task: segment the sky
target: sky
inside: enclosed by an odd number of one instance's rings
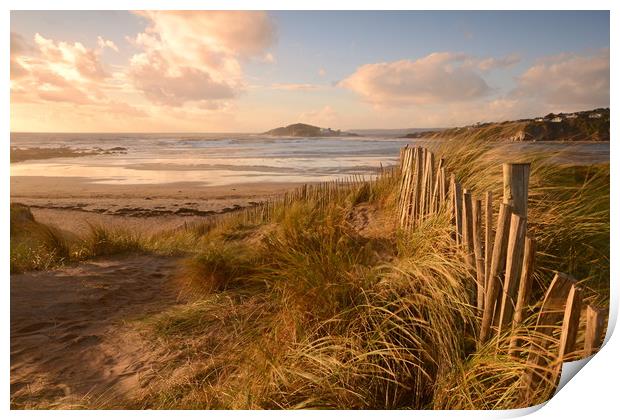
[[[499,121],[610,106],[609,55],[610,35],[608,11],[454,11],[281,12],[239,11],[11,11],[11,130],[37,132],[262,132],[275,127],[297,122],[342,129],[434,128],[465,125],[480,121]]]

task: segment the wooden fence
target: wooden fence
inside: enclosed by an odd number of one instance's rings
[[[401,150],[400,159],[398,218],[401,229],[412,229],[426,218],[441,211],[449,211],[453,222],[455,243],[474,278],[471,302],[481,315],[477,341],[481,345],[506,333],[510,335],[509,354],[516,355],[523,346],[517,331],[532,303],[530,297],[536,253],[536,240],[528,234],[527,223],[529,163],[507,163],[503,165],[503,198],[497,215],[493,214],[493,194],[489,192],[475,192],[462,185],[453,174],[447,174],[444,159],[437,160],[432,151],[421,147],[406,147]],[[582,308],[582,294],[575,279],[563,273],[556,273],[545,295],[536,318],[534,333],[528,343],[531,347],[527,362],[533,368],[526,379],[531,386],[543,379],[556,381],[562,362],[589,356],[598,349],[602,341],[605,312],[590,305]],[[548,349],[559,331],[559,342],[554,367],[545,366],[537,349]],[[581,316],[585,316],[584,346],[580,349],[574,348]]]
[[[368,194],[372,193],[376,183],[359,174],[354,174],[343,178],[312,184],[304,184],[288,192],[271,197],[252,206],[243,208],[240,212],[231,212],[223,214],[213,220],[215,224],[221,224],[232,218],[247,223],[261,223],[271,220],[275,212],[288,209],[296,202],[314,202],[318,207],[323,208],[336,200],[346,197],[352,192],[364,188],[368,189]],[[377,174],[387,176],[394,176],[395,168],[388,169],[381,167]]]
[[[472,280],[471,303],[479,313],[478,335],[477,340],[480,347],[502,337],[509,337],[508,355],[524,358],[530,368],[525,378],[526,390],[534,390],[542,380],[556,382],[563,362],[589,356],[595,353],[602,343],[606,311],[582,303],[582,292],[575,279],[564,273],[556,273],[540,305],[533,306],[531,295],[536,253],[536,240],[528,234],[528,190],[530,163],[507,163],[503,165],[503,194],[498,213],[494,215],[493,194],[489,191],[474,191],[461,184],[453,173],[449,173],[444,159],[437,159],[432,151],[421,147],[406,147],[401,150],[399,168],[381,169],[381,176],[398,177],[398,197],[397,216],[400,227],[406,230],[416,229],[422,221],[441,212],[449,212],[452,221],[456,253],[468,267]],[[370,194],[379,181],[369,182],[358,174],[342,179],[301,186],[295,190],[262,202],[253,207],[226,214],[216,219],[216,223],[223,223],[230,217],[246,222],[258,223],[271,220],[275,212],[285,211],[296,202],[312,202],[321,207],[363,188]],[[519,336],[519,329],[530,315],[536,318],[534,328],[528,330],[528,337]],[[585,324],[583,347],[576,349],[577,334],[580,324]],[[551,363],[543,350],[556,349]],[[529,346],[530,351],[524,351],[524,346]],[[538,313],[531,313],[533,307]]]

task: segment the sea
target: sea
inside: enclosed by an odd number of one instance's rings
[[[319,182],[354,175],[372,178],[382,168],[397,164],[400,149],[407,144],[426,144],[424,139],[404,139],[373,136],[334,138],[276,138],[262,135],[197,133],[193,134],[158,134],[34,133],[11,133],[11,148],[57,148],[64,147],[86,150],[123,148],[112,153],[24,161],[11,164],[11,176],[81,177],[89,182],[101,184],[151,184],[193,182],[214,186],[247,183],[280,182]],[[586,163],[609,162],[609,143],[574,143],[539,142],[504,144],[497,147],[505,147],[507,156],[525,151],[542,151],[553,154],[564,150],[563,159],[570,163]]]

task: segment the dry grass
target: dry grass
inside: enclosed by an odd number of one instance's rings
[[[193,226],[152,237],[135,237],[128,233],[94,229],[89,238],[78,240],[87,255],[137,251],[189,254],[177,278],[189,302],[138,323],[146,335],[179,356],[165,367],[147,394],[135,397],[135,408],[343,408],[484,409],[520,407],[546,401],[556,386],[541,380],[535,396],[524,395],[523,386],[529,352],[538,352],[541,359],[551,361],[553,348],[536,348],[532,315],[516,331],[523,339],[516,356],[508,356],[507,336],[476,349],[478,316],[469,301],[473,279],[453,246],[449,216],[444,213],[429,218],[416,230],[408,233],[395,228],[398,175],[388,173],[374,183],[356,184],[337,194],[272,206],[268,217],[243,212],[230,214],[219,222]],[[609,165],[575,168],[548,165],[541,156],[528,156],[532,163],[529,221],[541,251],[533,294],[540,297],[552,278],[548,270],[562,270],[582,280],[587,302],[608,302],[609,268]],[[445,142],[436,151],[446,157],[446,165],[475,195],[491,190],[498,199],[501,195],[501,160],[483,140],[473,139],[459,142]],[[371,209],[381,216],[365,220],[357,217],[361,208]]]

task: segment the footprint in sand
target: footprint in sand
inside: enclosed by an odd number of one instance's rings
[[[177,302],[172,279],[177,259],[152,256],[132,256],[123,258],[99,260],[60,270],[45,272],[11,275],[11,408],[71,407],[72,401],[82,404],[92,398],[119,401],[133,391],[138,392],[148,381],[142,381],[146,372],[154,372],[158,358],[146,350],[147,346],[136,333],[123,326],[122,320],[162,309]]]

